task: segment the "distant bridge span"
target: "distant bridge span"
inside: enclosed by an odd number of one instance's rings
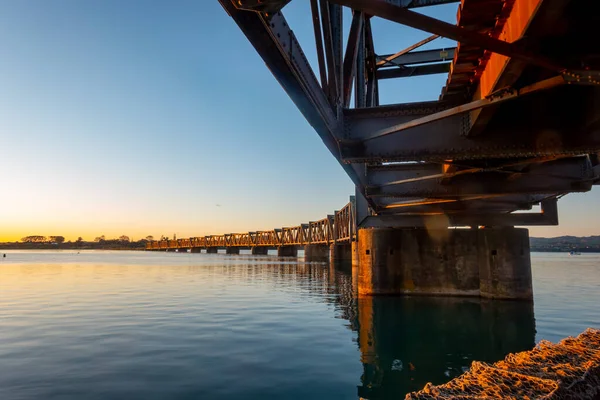
[[[272,248],[277,249],[279,255],[294,255],[298,246],[306,246],[323,245],[327,246],[341,244],[349,245],[356,238],[356,234],[354,197],[351,197],[351,201],[341,209],[323,219],[293,227],[285,227],[268,231],[224,234],[173,240],[164,240],[147,242],[146,250],[179,250],[197,252],[203,249],[209,252],[216,252],[220,249],[224,249],[229,253],[239,253],[239,249],[251,249],[253,254],[266,254],[267,250]],[[326,253],[321,251],[320,259],[324,259]]]

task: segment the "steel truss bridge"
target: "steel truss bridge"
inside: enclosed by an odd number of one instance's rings
[[[314,71],[284,15],[289,0],[218,0],[268,66],[270,70],[356,186],[356,217],[360,227],[420,227],[432,222],[448,226],[558,225],[556,200],[567,193],[589,191],[600,179],[600,87],[600,41],[595,40],[600,22],[600,2],[596,0],[360,0],[308,0],[311,12],[303,17],[313,27],[317,62]],[[404,79],[431,74],[448,75],[438,100],[416,103],[380,105],[379,87],[390,79]],[[393,54],[378,53],[371,20],[380,18],[432,34],[427,38]],[[419,8],[458,2],[456,25],[421,14]],[[265,233],[268,243],[302,243],[306,228],[296,227],[290,240],[285,230]],[[259,242],[263,236],[249,234],[221,236],[213,240],[248,245]],[[421,50],[424,45],[432,46],[438,36],[456,41],[454,48]],[[348,36],[344,37],[343,14],[352,15]],[[530,209],[540,203],[542,212],[517,212]],[[198,238],[198,244],[209,246],[209,238]],[[312,232],[308,234],[326,238],[326,231]]]
[[[291,227],[287,227],[265,231],[204,236],[184,239],[152,241],[147,243],[146,250],[200,249],[241,248],[248,249],[261,247],[272,248],[291,246],[349,244],[356,237],[356,228],[355,203],[353,195],[350,202],[340,210],[318,221]]]

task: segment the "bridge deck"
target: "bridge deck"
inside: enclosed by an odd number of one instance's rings
[[[441,100],[451,100],[455,99],[466,100],[471,89],[476,86],[491,54],[480,47],[458,42],[455,56],[451,65],[446,85],[442,90]],[[484,1],[472,0],[462,0],[457,13],[457,25],[496,38],[500,35],[515,0],[488,0]]]

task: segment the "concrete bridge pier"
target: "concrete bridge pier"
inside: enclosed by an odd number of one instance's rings
[[[208,247],[207,250],[207,254],[217,254],[218,252],[218,248],[216,247]]]
[[[296,257],[297,255],[297,247],[295,246],[281,246],[277,248],[277,256],[280,257]]]
[[[342,244],[338,243],[334,243],[330,245],[329,252],[329,257],[331,262],[336,263],[350,263],[352,260],[352,251],[350,243],[344,243]]]
[[[254,255],[267,255],[268,253],[268,247],[252,247],[251,250],[251,254]]]
[[[227,247],[226,250],[226,254],[232,254],[230,255],[240,254],[240,248],[238,247]]]
[[[304,255],[305,261],[310,262],[315,262],[328,261],[329,257],[329,247],[326,245],[320,245],[317,244],[313,245],[304,245]]]
[[[419,228],[392,229],[388,228],[359,229],[358,236],[359,265],[358,270],[358,295],[397,295],[401,294],[475,296],[495,298],[532,300],[531,264],[529,250],[528,233],[526,229],[505,228],[428,230]]]
[[[201,248],[199,247],[193,247],[190,249],[190,253],[201,253]]]

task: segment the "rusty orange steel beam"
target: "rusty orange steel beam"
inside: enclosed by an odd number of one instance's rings
[[[516,0],[512,8],[510,15],[504,24],[503,28],[497,39],[510,43],[512,43],[522,38],[541,4],[543,0]],[[506,67],[511,57],[497,53],[492,53],[480,78],[480,85],[476,95],[479,98],[484,98],[494,91],[496,83]]]

